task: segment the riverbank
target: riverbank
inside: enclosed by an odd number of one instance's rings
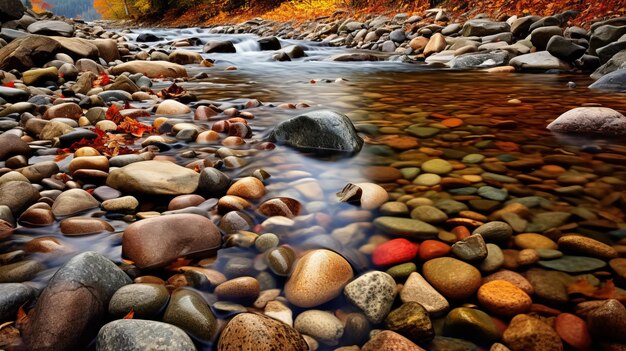
[[[0,314],[0,348],[12,350],[140,350],[157,347],[166,350],[338,350],[342,351],[447,350],[618,350],[623,347],[626,292],[626,142],[626,95],[622,90],[621,52],[609,58],[599,73],[615,70],[594,83],[589,75],[611,51],[621,47],[622,18],[596,25],[589,31],[568,25],[566,15],[499,20],[476,19],[463,24],[436,25],[400,16],[372,18],[362,22],[331,17],[301,28],[265,20],[208,28],[115,28],[0,8],[3,44],[0,50]],[[564,56],[538,46],[556,41],[560,48],[584,47]],[[546,66],[516,65],[530,58]]]

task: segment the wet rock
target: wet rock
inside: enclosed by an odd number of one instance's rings
[[[560,238],[558,242],[559,248],[561,251],[581,254],[587,256],[595,257],[603,259],[609,259],[616,258],[618,255],[617,251],[612,247],[608,245],[591,238],[577,235],[567,235]]]
[[[275,37],[265,37],[258,40],[257,40],[259,47],[261,51],[270,51],[279,50],[281,49],[281,45],[279,40]]]
[[[358,136],[354,127],[348,117],[333,111],[322,110],[308,113],[280,123],[280,124],[273,129],[269,137],[270,141],[291,146],[305,152],[311,152],[317,154],[325,154],[342,153],[353,154],[359,152],[363,144],[363,140]]]
[[[235,302],[249,305],[258,298],[260,291],[260,286],[258,281],[252,277],[247,277],[240,277],[229,280],[221,284],[214,290],[219,300]]]
[[[578,59],[584,55],[586,51],[586,48],[575,43],[571,39],[567,39],[561,36],[556,35],[556,36],[551,37],[547,44],[547,51],[554,56],[567,62],[572,62],[577,59]]]
[[[539,265],[548,268],[564,272],[573,273],[579,273],[593,271],[602,268],[606,266],[606,262],[595,258],[580,256],[563,256],[553,260],[545,260],[539,261]]]
[[[562,29],[557,26],[544,26],[533,29],[531,25],[531,42],[535,48],[539,51],[545,51],[548,43],[552,37],[557,36],[562,36]]]
[[[18,262],[4,265],[0,266],[0,283],[16,283],[23,282],[31,280],[41,271],[46,268],[42,264],[37,261],[31,260],[26,260]]]
[[[578,107],[564,113],[546,127],[551,131],[567,133],[589,133],[609,135],[622,135],[626,134],[626,117],[620,113],[612,109],[604,107]]]
[[[30,154],[30,148],[27,143],[20,139],[17,135],[11,134],[0,134],[0,161],[3,161],[13,156],[18,155],[26,155]]]
[[[23,305],[35,297],[35,290],[27,285],[19,283],[4,283],[0,285],[0,291],[3,291],[0,295],[0,321],[4,322],[7,321],[13,321],[15,318],[19,307]]]
[[[186,114],[191,112],[191,110],[188,106],[177,101],[168,99],[160,103],[157,108],[155,113],[161,115],[159,114],[166,115],[179,115]]]
[[[501,66],[505,64],[508,60],[509,54],[505,51],[494,51],[496,52],[484,53],[470,53],[459,56],[456,56],[453,60],[449,62],[449,66],[454,69],[489,68],[487,67]]]
[[[242,350],[250,349],[248,350],[269,351],[273,350],[296,351],[308,351],[309,347],[300,333],[293,328],[283,323],[268,317],[262,315],[249,313],[241,313],[230,320],[222,332],[217,347],[217,351]]]
[[[204,299],[196,292],[191,289],[178,289],[172,293],[171,299],[163,317],[163,321],[176,326],[182,329],[196,339],[207,341],[211,341],[217,329],[217,321],[211,310]]]
[[[34,308],[29,314],[29,321],[22,329],[22,335],[27,346],[32,350],[47,350],[52,348],[65,349],[73,349],[89,343],[96,334],[105,316],[110,299],[119,288],[131,282],[129,277],[106,257],[94,252],[85,252],[74,257],[58,270],[40,296]]]
[[[369,210],[377,209],[389,199],[389,196],[386,190],[378,184],[370,183],[357,183],[355,184],[349,183],[336,195],[340,197],[340,201],[345,202],[353,203],[360,206],[362,209]]]
[[[554,329],[537,318],[525,314],[521,314],[514,317],[503,335],[503,342],[513,351],[560,351],[564,349],[560,338]]]
[[[434,238],[438,235],[438,229],[430,224],[414,219],[410,219],[398,217],[393,217],[383,216],[375,219],[374,224],[376,227],[385,232],[393,235],[422,240]]]
[[[500,33],[509,31],[510,27],[508,23],[504,22],[494,22],[489,20],[479,19],[475,19],[466,22],[463,26],[462,35],[466,37],[475,36],[486,36]]]
[[[390,312],[386,318],[385,323],[388,328],[422,344],[427,344],[434,338],[435,334],[428,312],[417,302],[408,302]]]
[[[169,293],[163,284],[138,283],[123,286],[114,293],[109,303],[108,308],[109,314],[117,318],[121,318],[127,315],[130,311],[134,311],[134,318],[143,319],[148,319],[153,318],[163,311],[169,299]]]
[[[624,86],[626,85],[626,68],[620,68],[599,78],[596,82],[590,85],[589,88],[594,89],[612,90],[621,91],[625,90]]]
[[[111,171],[107,180],[107,185],[123,192],[159,195],[174,195],[189,194],[194,192],[198,186],[199,178],[199,174],[188,168],[182,167],[172,162],[166,161],[148,160],[150,161],[135,162],[118,169]]]
[[[476,268],[462,261],[448,257],[436,258],[426,262],[423,266],[423,274],[427,281],[445,297],[456,300],[463,300],[474,294],[479,288],[481,281],[481,274]]]
[[[203,52],[208,53],[236,53],[236,49],[232,41],[215,41],[213,40],[206,43],[203,48]]]
[[[481,235],[479,234],[475,234],[459,241],[452,245],[452,251],[454,255],[461,259],[465,261],[477,261],[484,260],[487,256],[487,247]]]
[[[294,328],[301,333],[308,335],[325,344],[330,345],[336,345],[344,332],[344,327],[341,321],[331,313],[319,310],[307,310],[298,315],[294,322]]]
[[[155,42],[161,40],[161,38],[160,38],[155,35],[151,33],[142,33],[138,35],[136,39],[137,42]]]
[[[400,292],[400,298],[404,303],[413,301],[418,303],[424,307],[431,315],[437,316],[448,310],[449,304],[447,300],[438,292],[417,272],[414,272],[410,274]]]
[[[138,201],[135,197],[131,196],[124,196],[122,197],[109,199],[102,202],[101,206],[104,210],[108,211],[119,212],[132,211],[136,209],[139,205]],[[93,193],[96,194],[96,192]]]
[[[390,310],[396,295],[396,285],[394,279],[386,273],[378,271],[373,271],[364,274],[345,286],[344,291],[345,296],[351,303],[360,308],[372,323],[379,323],[383,320]]]
[[[165,61],[131,61],[112,67],[110,70],[112,74],[119,75],[125,72],[128,72],[132,74],[141,73],[151,78],[166,77],[174,78],[187,77],[187,71],[183,66],[173,63]]]
[[[508,223],[499,221],[493,221],[482,225],[474,230],[472,234],[481,234],[484,240],[488,242],[504,242],[511,238],[513,233],[511,227]]]
[[[91,209],[99,207],[100,203],[89,193],[81,189],[70,189],[59,195],[55,200],[52,206],[52,212],[58,217],[67,216]]]
[[[589,331],[596,340],[611,340],[626,343],[626,335],[622,332],[626,326],[626,308],[618,301],[614,299],[607,299],[600,306],[589,313],[587,320]]]
[[[29,95],[26,91],[19,89],[2,86],[0,89],[0,97],[6,101],[12,103],[24,101],[28,99]]]
[[[152,268],[164,266],[179,257],[189,255],[203,255],[214,250],[221,245],[221,235],[218,228],[206,217],[194,214],[173,214],[164,216],[141,220],[128,226],[124,233],[122,243],[123,254],[135,263],[139,268]]]
[[[247,199],[258,199],[264,196],[266,191],[264,185],[261,180],[254,177],[244,177],[231,185],[227,192],[227,195],[232,195],[241,197]]]
[[[39,192],[29,183],[21,181],[10,181],[0,185],[0,206],[7,206],[11,211],[14,216],[21,214],[23,210],[34,203],[39,199]]]
[[[96,349],[100,351],[115,351],[119,350],[136,351],[155,349],[166,351],[195,351],[196,347],[188,335],[182,330],[170,324],[154,321],[135,319],[120,319],[109,323],[100,329],[97,338]]]
[[[285,286],[285,295],[288,301],[293,304],[300,307],[313,307],[322,304],[331,300],[338,296],[342,291],[345,285],[352,279],[353,275],[352,269],[349,263],[342,257],[336,253],[328,250],[315,250],[307,254],[297,261],[292,273]]]
[[[572,68],[569,65],[563,61],[553,56],[547,51],[538,51],[538,52],[521,55],[514,58],[509,62],[510,65],[518,69],[531,71],[536,70],[544,71],[549,70],[568,70]]]
[[[585,321],[577,316],[569,313],[560,313],[555,320],[555,329],[557,333],[563,341],[577,350],[588,350],[592,345],[592,340]]]
[[[446,317],[444,327],[444,334],[451,337],[460,338],[481,344],[489,345],[501,338],[501,332],[496,325],[491,317],[483,311],[476,309],[464,307],[460,307],[452,310]]]
[[[185,50],[175,50],[169,54],[169,61],[175,63],[182,65],[192,64],[196,64],[202,62],[202,56],[196,52]]]
[[[426,351],[418,346],[410,340],[395,332],[386,330],[377,334],[361,347],[361,351]]]
[[[101,219],[86,217],[70,217],[72,218],[67,218],[61,221],[59,225],[61,233],[67,236],[79,236],[96,234],[104,232],[113,232],[114,228],[107,222]]]

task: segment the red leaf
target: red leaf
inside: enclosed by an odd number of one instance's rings
[[[3,84],[4,87],[15,88],[15,83],[13,82],[10,82]]]
[[[107,110],[105,115],[105,119],[113,121],[114,123],[118,124],[123,121],[124,117],[121,114],[118,109],[115,105],[111,105]]]
[[[135,313],[133,309],[131,309],[129,313],[124,316],[123,319],[133,319],[134,317],[134,313]]]

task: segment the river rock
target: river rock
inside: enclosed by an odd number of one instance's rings
[[[70,217],[62,220],[59,224],[59,228],[62,234],[69,236],[79,236],[95,234],[106,232],[113,232],[114,230],[110,223],[99,218],[85,217]]]
[[[344,332],[344,325],[339,319],[329,312],[318,310],[308,310],[299,314],[294,321],[294,328],[299,332],[310,336],[327,345],[336,345]]]
[[[123,254],[131,260],[140,268],[154,268],[164,266],[179,257],[189,255],[202,255],[212,251],[219,247],[221,243],[221,235],[218,228],[206,217],[195,214],[174,214],[141,220],[128,226],[124,232],[122,243]]]
[[[340,198],[340,201],[352,203],[359,205],[362,209],[369,210],[373,210],[378,208],[388,201],[389,196],[386,190],[378,184],[372,183],[357,183],[355,184],[349,183],[337,194]]]
[[[620,67],[620,68],[599,78],[596,82],[590,85],[589,88],[593,89],[614,90],[618,91],[622,91],[626,90],[626,67]],[[626,59],[626,54],[624,54],[624,55]]]
[[[565,112],[547,126],[549,130],[557,132],[570,133],[589,133],[609,135],[622,135],[626,134],[626,116],[612,109],[604,107],[579,107]]]
[[[513,284],[503,280],[494,280],[484,284],[479,288],[477,296],[479,301],[487,310],[499,315],[507,316],[511,316],[526,312],[530,309],[532,302],[531,298],[522,290]]]
[[[357,135],[356,130],[349,118],[346,116],[336,112],[324,110],[307,113],[280,123],[272,131],[269,136],[269,140],[276,143],[288,145],[304,152],[311,152],[317,154],[326,154],[341,153],[354,154],[359,152],[363,144],[363,140]]]
[[[602,268],[606,266],[606,262],[602,260],[594,258],[582,256],[563,256],[556,259],[539,261],[539,265],[541,266],[559,271],[571,273],[579,273],[593,271]]]
[[[463,37],[480,36],[486,36],[500,33],[509,31],[510,27],[508,23],[504,22],[495,22],[490,20],[482,19],[476,19],[467,21],[463,26],[462,33]]]
[[[521,314],[514,317],[511,321],[503,336],[504,343],[513,351],[563,351],[563,346],[561,340],[555,330],[545,323],[534,317],[525,314]]]
[[[362,310],[366,316],[371,322],[376,324],[381,322],[386,316],[390,310],[397,294],[395,281],[389,274],[379,271],[373,271],[364,274],[345,286],[344,291],[347,300]]]
[[[68,349],[75,349],[88,344],[95,336],[106,315],[108,304],[115,291],[131,282],[130,278],[110,260],[96,252],[85,252],[74,257],[70,260],[57,271],[39,297],[36,305],[29,313],[29,321],[22,329],[22,335],[25,343],[30,350]]]
[[[98,208],[100,204],[91,194],[81,189],[70,189],[60,194],[55,200],[52,206],[52,210],[55,216],[59,217],[72,215],[89,209]]]
[[[208,53],[236,53],[236,49],[233,42],[227,40],[225,41],[221,41],[211,40],[206,43],[203,48],[203,52]]]
[[[29,98],[29,93],[23,90],[4,86],[0,86],[0,98],[1,98],[8,102],[13,103],[18,102],[25,101]]]
[[[180,115],[190,113],[191,109],[186,105],[179,102],[175,100],[168,99],[160,103],[157,108],[155,113],[161,115]]]
[[[8,22],[14,20],[18,20],[22,17],[26,10],[23,4],[20,0],[7,0],[0,3],[0,22]]]
[[[74,26],[65,22],[61,21],[47,20],[42,21],[38,21],[28,26],[27,30],[29,33],[41,35],[54,36],[58,36],[71,37],[74,33]]]
[[[622,342],[626,342],[626,336],[622,332],[626,326],[626,309],[618,300],[612,299],[607,299],[599,307],[591,311],[587,317],[588,327],[591,334],[599,340],[610,340]]]
[[[172,51],[169,55],[169,61],[175,63],[182,65],[193,64],[200,63],[203,59],[200,54],[192,51],[186,50],[179,50]]]
[[[567,62],[572,62],[577,59],[578,59],[584,55],[586,51],[586,48],[573,42],[571,39],[567,39],[558,35],[556,35],[551,37],[547,44],[547,51],[554,56]]]
[[[172,293],[171,298],[162,320],[167,323],[174,325],[182,329],[196,339],[210,341],[217,330],[217,321],[206,301],[199,293],[189,289],[182,288],[176,290]]]
[[[172,78],[176,78],[187,77],[187,72],[184,67],[175,63],[164,61],[132,61],[123,63],[113,67],[110,70],[112,74],[119,75],[125,72],[133,74],[141,73],[151,78],[167,77]]]
[[[475,234],[470,236],[459,241],[452,245],[452,251],[454,255],[461,259],[465,261],[479,261],[484,260],[487,256],[487,247],[481,235],[479,234]]]
[[[558,239],[559,250],[566,252],[570,252],[603,259],[610,259],[618,257],[618,252],[612,247],[594,239],[578,235],[566,235]]]
[[[551,70],[568,70],[572,68],[565,62],[553,56],[547,51],[538,51],[538,52],[521,55],[510,60],[509,64],[514,67],[521,70],[531,70],[529,71],[538,70],[542,71]]]
[[[414,272],[410,274],[400,292],[400,299],[404,302],[416,302],[425,308],[428,313],[434,316],[438,316],[449,309],[449,302],[438,292],[417,272]]]
[[[293,304],[300,307],[313,307],[322,304],[331,300],[338,296],[342,291],[345,285],[352,279],[353,275],[352,267],[343,257],[336,253],[331,251],[322,249],[309,252],[297,261],[292,273],[285,286],[285,295],[288,301]]]
[[[435,332],[428,313],[423,306],[416,302],[408,302],[403,304],[389,313],[385,320],[386,326],[391,330],[406,336],[422,344],[427,344],[434,338]]]
[[[0,294],[0,321],[4,322],[7,321],[13,321],[20,306],[24,305],[27,302],[35,297],[35,290],[27,285],[19,283],[4,283],[0,285],[0,290],[3,294]]]
[[[439,292],[447,298],[457,300],[463,300],[474,294],[478,289],[481,283],[481,274],[476,268],[462,261],[448,257],[439,257],[426,262],[423,266],[423,274],[427,281]]]
[[[385,330],[377,334],[361,347],[361,351],[425,351],[424,349],[418,346],[410,340],[399,334],[393,331]]]
[[[259,314],[247,313],[241,313],[230,320],[222,332],[217,347],[217,351],[244,350],[269,351],[277,350],[292,351],[308,351],[309,347],[300,333],[296,330],[288,325],[268,317]]]
[[[576,315],[568,313],[560,313],[555,320],[555,330],[562,340],[577,350],[589,350],[592,345],[592,340],[585,321]]]
[[[12,134],[0,134],[0,161],[3,161],[13,156],[18,155],[24,155],[26,156],[30,154],[30,148],[28,144],[22,140],[16,135]]]
[[[218,170],[214,168],[210,167],[205,167],[200,173],[199,183],[198,188],[198,192],[203,195],[209,197],[220,197],[225,194],[229,187],[230,187],[231,181],[230,177]]]
[[[46,63],[54,58],[55,54],[61,50],[61,45],[55,40],[48,37],[37,35],[29,35],[29,36],[13,40],[12,42],[0,49],[0,69],[8,71],[12,69],[17,69],[23,71],[27,70],[33,67],[41,67]]]
[[[169,293],[163,284],[138,283],[123,286],[114,293],[110,301],[108,308],[109,314],[117,318],[122,318],[132,311],[134,312],[134,318],[145,319],[153,318],[163,310],[169,300]]]
[[[491,317],[484,312],[478,309],[463,307],[453,309],[446,317],[444,324],[444,332],[446,336],[465,339],[480,344],[489,345],[501,338],[501,332],[496,325]]]
[[[7,206],[11,211],[13,215],[17,217],[24,210],[29,206],[36,202],[39,197],[39,192],[29,183],[21,181],[11,181],[0,184],[0,206]]]
[[[190,337],[182,330],[170,324],[154,321],[135,319],[120,319],[109,323],[100,329],[97,337],[96,348],[99,351],[117,351],[121,350],[130,351],[158,350],[163,351],[195,351],[196,347]]]
[[[112,170],[107,179],[107,185],[123,192],[157,195],[174,195],[189,194],[194,192],[198,186],[200,175],[192,170],[168,161],[150,160],[148,161],[135,162],[121,168]]]
[[[416,219],[410,219],[398,217],[382,216],[374,219],[374,225],[381,230],[389,234],[420,240],[436,238],[439,229],[429,224]]]

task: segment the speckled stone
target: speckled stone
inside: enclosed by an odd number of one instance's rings
[[[525,233],[514,236],[514,241],[517,246],[522,249],[557,249],[557,245],[554,241],[547,237],[543,235],[534,233]]]
[[[477,267],[483,272],[490,273],[495,271],[499,269],[502,265],[504,261],[504,257],[502,251],[499,246],[494,244],[490,243],[486,244],[487,250],[487,256]]]
[[[96,348],[99,351],[117,351],[121,350],[130,351],[158,350],[163,351],[195,351],[196,348],[190,337],[182,330],[170,324],[154,321],[135,319],[120,319],[109,323],[100,329],[97,339]]]
[[[604,259],[612,259],[617,257],[618,255],[617,251],[612,247],[594,239],[577,235],[566,235],[559,238],[558,242],[559,250],[568,253],[574,253]]]
[[[457,300],[463,300],[473,295],[480,286],[481,278],[480,272],[474,267],[460,260],[449,257],[439,257],[426,262],[423,266],[423,274],[427,281],[439,292],[447,298]]]
[[[519,288],[527,294],[531,296],[534,292],[533,286],[531,284],[526,278],[519,273],[507,270],[501,270],[497,272],[487,276],[483,278],[482,283],[484,284],[491,281],[497,280],[501,280],[506,281],[514,285]]]
[[[484,224],[474,230],[472,234],[481,234],[486,242],[503,242],[511,238],[513,232],[511,227],[508,223],[499,221],[492,221]]]
[[[308,253],[297,261],[291,275],[284,288],[286,298],[291,303],[300,307],[313,307],[332,300],[340,294],[346,284],[352,279],[353,275],[352,267],[343,257],[332,251],[320,249],[312,251]]]
[[[318,341],[327,345],[336,345],[344,332],[344,327],[341,321],[330,312],[318,310],[308,310],[299,314],[294,321],[294,328],[299,332],[310,336],[314,338]]]
[[[344,289],[344,293],[347,299],[353,304],[361,309],[371,322],[375,323],[379,323],[383,320],[390,310],[396,295],[396,284],[393,278],[386,273],[379,271],[373,271],[364,274],[347,285]]]
[[[416,302],[406,302],[396,309],[392,310],[385,319],[385,323],[388,329],[397,332],[410,338],[410,339],[423,344],[430,342],[435,337],[435,332],[428,313],[423,306]]]
[[[493,313],[504,316],[511,316],[526,312],[530,309],[532,302],[531,298],[522,290],[513,284],[503,280],[495,280],[483,284],[478,290],[477,296],[480,303],[486,309]]]
[[[457,242],[452,245],[452,251],[454,255],[461,259],[465,261],[479,261],[483,260],[488,256],[487,247],[484,240],[480,234],[474,234]]]
[[[309,347],[300,333],[293,328],[281,322],[262,315],[250,313],[241,313],[230,320],[222,332],[217,347],[218,351],[244,350],[267,351],[273,351],[277,350],[286,351],[308,351]]]
[[[618,300],[612,299],[604,301],[600,306],[589,313],[587,320],[590,333],[598,340],[611,340],[626,343],[626,335],[623,330],[626,330],[626,309]]]
[[[521,314],[514,317],[505,331],[503,335],[503,342],[513,351],[563,351],[563,345],[560,338],[554,329],[537,318],[525,314]]]
[[[55,216],[59,217],[71,215],[83,211],[99,207],[100,203],[89,193],[81,189],[70,189],[59,195],[55,200],[52,206],[52,210]]]

